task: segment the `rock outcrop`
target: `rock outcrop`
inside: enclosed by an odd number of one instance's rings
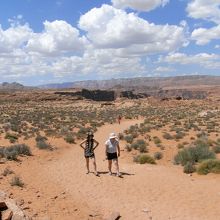
[[[0,191],[0,219],[3,220],[30,220],[30,218],[24,214],[24,212],[19,208],[14,200],[8,198],[6,194],[2,191]]]

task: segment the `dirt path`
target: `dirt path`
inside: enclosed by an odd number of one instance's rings
[[[123,178],[119,178],[107,175],[107,161],[103,161],[104,157],[104,142],[108,137],[109,133],[114,132],[116,133],[121,132],[138,121],[127,121],[119,125],[106,125],[99,129],[95,136],[101,145],[97,148],[96,155],[98,169],[101,174],[99,178],[92,174],[86,175],[85,163],[82,150],[78,146],[74,146],[63,153],[55,160],[42,166],[42,173],[48,177],[56,186],[62,188],[70,194],[74,199],[74,201],[80,201],[88,211],[92,215],[98,214],[107,215],[113,211],[119,211],[123,220],[142,220],[146,219],[163,220],[169,219],[188,220],[212,220],[220,219],[220,190],[219,177],[215,176],[201,177],[194,175],[191,177],[182,173],[177,166],[173,168],[156,165],[148,165],[128,164],[123,159],[124,151],[120,160],[120,169],[123,174]],[[122,150],[125,147],[121,146]]]

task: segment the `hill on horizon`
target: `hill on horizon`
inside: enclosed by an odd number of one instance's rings
[[[139,89],[148,87],[153,88],[161,88],[172,87],[205,86],[220,86],[220,76],[197,75],[192,75],[190,76],[186,76],[164,77],[148,77],[128,78],[124,78],[104,80],[91,80],[71,82],[51,84],[47,84],[38,86],[38,88],[45,89],[59,89],[76,88],[99,89]]]

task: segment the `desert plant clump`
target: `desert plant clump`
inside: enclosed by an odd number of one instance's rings
[[[193,164],[200,162],[207,159],[215,159],[215,153],[209,149],[208,145],[207,144],[204,140],[198,139],[199,140],[195,141],[194,146],[190,146],[179,151],[175,157],[174,158],[174,163],[176,164],[180,164],[183,166],[184,166],[189,162]]]
[[[11,142],[9,143],[14,143],[18,140],[18,136],[15,134],[10,133],[6,133],[5,138],[6,139],[7,139]]]
[[[126,144],[125,148],[127,151],[128,152],[132,151],[132,148],[130,144]]]
[[[156,164],[156,163],[153,157],[150,156],[146,154],[141,154],[135,157],[134,158],[134,162],[142,164],[148,163],[149,164]]]
[[[6,167],[2,173],[3,176],[7,176],[14,173],[13,170],[12,170],[8,167]]]
[[[156,137],[153,137],[153,140],[156,145],[160,144],[161,142],[161,141],[158,137],[154,136]]]
[[[39,140],[41,141],[37,141],[36,144],[37,148],[38,148],[42,150],[52,150],[52,148],[50,144],[49,144],[44,140]]]
[[[28,146],[24,144],[15,144],[17,145],[13,145],[8,147],[1,147],[0,150],[0,156],[1,156],[9,160],[17,160],[17,158],[20,154],[21,155],[31,156],[32,154],[30,149],[29,146]]]
[[[201,164],[200,163],[197,169],[197,173],[203,175],[205,175],[209,173],[213,173],[220,174],[220,160],[214,159],[211,159],[203,161]]]
[[[132,143],[134,139],[132,135],[128,135],[124,136],[124,139],[126,142],[131,144]]]
[[[140,139],[136,140],[133,144],[132,142],[131,147],[132,148],[136,150],[139,150],[140,153],[143,153],[148,151],[147,146],[147,145],[146,141],[142,139]]]
[[[183,172],[188,174],[192,173],[196,171],[195,165],[191,162],[188,161],[184,166]]]
[[[213,151],[217,154],[220,153],[220,145],[217,145],[213,147]]]
[[[22,187],[24,186],[24,184],[22,180],[19,176],[15,176],[11,179],[10,184],[11,186],[15,186]]]
[[[164,139],[171,140],[173,139],[173,136],[172,135],[168,133],[164,133],[163,136]]]
[[[163,156],[162,152],[155,152],[154,155],[154,159],[159,160],[163,158]]]
[[[75,143],[75,139],[73,135],[74,134],[67,134],[65,138],[64,139],[67,143],[74,144]]]

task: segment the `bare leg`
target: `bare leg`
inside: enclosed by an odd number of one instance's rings
[[[97,169],[96,160],[94,156],[93,158],[90,159],[94,162],[93,163],[95,175],[98,175]]]
[[[119,166],[118,159],[114,159],[113,162],[114,160],[115,169],[116,167],[117,176],[121,176],[121,175],[119,171]]]
[[[112,166],[112,160],[108,160],[108,164],[109,174],[111,174],[112,170],[111,172]]]
[[[89,167],[89,158],[86,158],[86,164],[87,170],[87,174],[90,172]]]

